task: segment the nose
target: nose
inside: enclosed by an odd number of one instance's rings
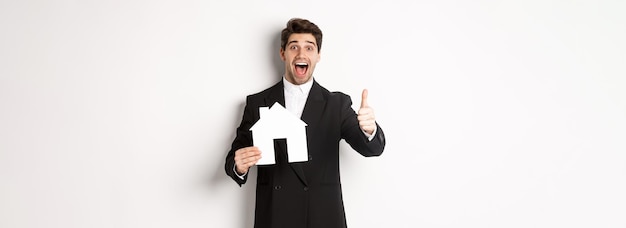
[[[297,57],[305,56],[304,55],[303,56],[304,52],[302,49],[298,49],[296,54],[296,58]]]

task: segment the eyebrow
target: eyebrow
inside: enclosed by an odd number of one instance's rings
[[[298,41],[294,40],[290,41],[286,44],[288,45],[292,43],[298,43]],[[316,45],[315,42],[309,41],[303,41],[310,44]]]

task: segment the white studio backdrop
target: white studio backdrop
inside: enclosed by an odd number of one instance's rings
[[[245,97],[279,81],[283,69],[278,54],[280,31],[290,17],[304,17],[319,25],[324,33],[322,57],[314,76],[326,88],[351,94],[356,110],[363,87],[370,90],[369,100],[389,141],[382,157],[365,159],[342,143],[342,178],[348,227],[626,227],[626,24],[626,1],[411,1],[264,1],[13,1],[0,1],[0,227],[15,228],[58,227],[134,227],[253,227],[255,168],[248,184],[240,188],[223,173],[223,162],[241,118]]]

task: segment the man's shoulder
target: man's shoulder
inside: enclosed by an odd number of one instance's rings
[[[350,101],[351,100],[350,96],[340,91],[331,91],[327,89],[319,84],[317,85],[320,87],[322,95],[329,101],[332,102],[339,101],[337,102],[341,102]]]
[[[259,92],[254,93],[247,96],[248,98],[261,97],[266,97],[270,94],[274,92],[276,92],[276,90],[278,90],[282,91],[282,81],[279,81],[279,82],[270,87],[263,90]]]
[[[328,101],[332,103],[336,103],[344,105],[345,104],[351,105],[352,102],[350,96],[342,92],[338,91],[333,91],[331,92],[330,92],[328,97]]]

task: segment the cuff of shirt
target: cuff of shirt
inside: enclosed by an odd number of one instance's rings
[[[368,138],[368,141],[374,140],[373,139],[376,134],[377,130],[377,128],[375,128],[373,133],[371,135],[364,131],[363,130],[364,135]]]
[[[234,165],[233,168],[234,173],[242,180],[246,179],[245,178],[245,174],[246,176],[247,172],[242,175],[239,175],[236,169],[236,165]]]

